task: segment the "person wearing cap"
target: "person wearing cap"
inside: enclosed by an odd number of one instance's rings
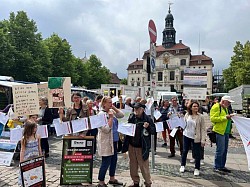
[[[138,172],[138,170],[139,166],[143,177],[145,181],[145,185],[146,187],[150,187],[152,183],[150,174],[149,165],[149,152],[151,143],[150,138],[153,133],[154,135],[156,131],[155,126],[152,120],[149,116],[146,115],[144,111],[146,106],[143,104],[138,102],[133,105],[134,109],[133,113],[129,116],[128,123],[131,123],[136,124],[135,135],[133,136],[128,136],[126,135],[124,143],[122,152],[124,153],[128,151],[130,161],[129,166],[130,164],[130,175],[134,183],[129,186],[130,187],[139,187],[140,179]]]
[[[227,156],[229,137],[229,136],[231,128],[231,120],[232,114],[229,114],[228,109],[229,106],[231,102],[234,102],[231,98],[230,96],[223,96],[221,99],[220,103],[218,103],[214,104],[210,111],[210,119],[212,123],[213,127],[213,129],[212,129],[216,134],[216,149],[214,165],[214,171],[217,172],[221,172],[219,171],[226,172],[231,172],[230,170],[225,167]]]

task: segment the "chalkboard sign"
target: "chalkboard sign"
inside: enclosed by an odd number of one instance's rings
[[[61,166],[60,185],[73,185],[92,184],[93,164],[93,153],[94,137],[92,136],[81,137],[77,136],[64,136],[63,140],[62,161]]]
[[[20,163],[20,168],[22,180],[22,186],[27,187],[46,187],[45,169],[44,158],[42,155],[41,157],[37,157]]]

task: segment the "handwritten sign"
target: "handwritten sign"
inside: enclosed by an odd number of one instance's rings
[[[39,113],[39,106],[38,91],[37,84],[25,84],[21,85],[13,85],[12,90],[13,90],[13,94],[14,112],[19,116],[30,115]]]
[[[69,107],[71,107],[71,78],[69,77],[49,77],[48,80],[48,103],[50,108]]]
[[[39,99],[41,97],[48,97],[48,83],[41,83],[43,84],[39,84],[37,85],[38,89],[38,95]]]

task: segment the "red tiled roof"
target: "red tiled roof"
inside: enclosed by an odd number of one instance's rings
[[[190,63],[189,66],[204,65],[210,65],[214,66],[212,58],[209,57],[205,55],[191,55],[190,59]],[[200,61],[201,61],[201,63],[197,63]]]
[[[142,69],[143,69],[143,60],[138,60],[137,58],[137,60],[133,62],[130,64],[129,65],[127,69],[127,70]]]
[[[178,55],[182,55],[187,54],[191,51],[189,50],[190,48],[182,43],[178,43],[176,44],[170,48],[166,48],[162,45],[158,46],[156,46],[157,57],[164,53],[164,52],[168,52],[174,55],[176,54],[176,50],[180,50],[178,54]],[[145,56],[149,56],[146,54],[149,54],[149,50],[148,50],[144,52],[143,59],[147,57]]]
[[[113,84],[120,84],[120,80],[117,75],[117,73],[111,73],[111,79],[110,83]]]

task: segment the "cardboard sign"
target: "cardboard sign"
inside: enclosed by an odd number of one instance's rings
[[[49,77],[48,80],[48,100],[49,108],[52,108],[67,107],[67,108],[71,107],[71,78],[69,77]]]
[[[38,97],[41,98],[39,97],[44,97],[48,98],[48,83],[42,83],[37,85],[38,89]]]
[[[25,84],[21,85],[13,85],[12,87],[13,95],[14,111],[16,115],[20,116],[36,114],[39,114],[39,104],[38,93],[37,84]]]
[[[20,168],[22,181],[22,185],[25,187],[46,187],[45,168],[45,163],[44,158],[42,155],[41,157],[37,157],[33,159],[28,160],[20,163]]]
[[[65,136],[63,139],[62,161],[61,165],[60,184],[61,185],[83,185],[92,184],[93,168],[93,149],[94,137],[92,136],[83,137],[69,136]]]

